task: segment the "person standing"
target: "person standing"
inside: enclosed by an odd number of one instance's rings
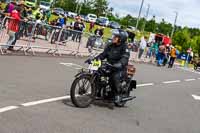
[[[168,68],[172,68],[174,64],[174,62],[177,56],[176,52],[177,53],[176,51],[178,50],[173,46],[171,46],[172,50],[171,48],[170,55],[170,59],[169,63]]]
[[[94,27],[95,23],[94,22],[90,22],[89,32],[91,33]]]
[[[15,7],[15,9],[11,12],[10,16],[11,18],[8,23],[8,32],[9,38],[7,42],[5,47],[3,48],[5,52],[9,53],[10,52],[13,50],[13,47],[15,43],[14,43],[16,40],[16,34],[19,30],[20,26],[19,23],[20,25],[20,9],[19,7]]]
[[[151,62],[154,63],[156,59],[156,57],[158,53],[158,47],[159,49],[158,44],[158,42],[156,41],[154,41],[153,44],[150,49],[151,49]]]
[[[144,52],[144,50],[145,50],[147,46],[147,41],[146,43],[147,37],[142,37],[140,44],[139,51],[138,59],[140,60]]]
[[[162,66],[166,55],[166,48],[164,42],[163,44],[159,46],[158,59],[158,64],[156,65],[161,66]]]
[[[75,30],[73,34],[72,40],[75,41],[75,39],[77,43],[79,41],[80,42],[81,41],[82,31],[83,31],[85,27],[83,21],[82,23],[80,18],[77,18],[76,22],[74,24],[74,30]]]
[[[27,20],[27,16],[28,17],[25,5],[25,2],[22,0],[18,3],[20,4],[18,5],[20,9],[20,18],[23,20]],[[20,39],[18,38],[25,36],[23,35],[27,36],[27,30],[26,32],[27,25],[28,24],[23,21],[22,22],[21,20],[20,25],[19,33],[15,34],[17,35],[16,39]]]

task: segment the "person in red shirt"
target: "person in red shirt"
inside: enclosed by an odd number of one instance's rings
[[[20,26],[19,28],[20,18],[20,9],[19,7],[15,7],[15,8],[11,13],[10,17],[11,17],[8,22],[8,32],[9,38],[6,45],[4,49],[6,53],[7,52],[9,52],[6,50],[13,50],[13,45],[14,45],[13,41],[14,42],[16,38],[16,34],[19,30]]]

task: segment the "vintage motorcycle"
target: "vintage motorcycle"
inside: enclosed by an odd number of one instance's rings
[[[75,79],[72,84],[70,92],[72,103],[77,107],[82,108],[86,108],[96,100],[102,100],[106,102],[110,102],[114,103],[117,107],[124,107],[127,101],[134,100],[132,99],[136,98],[135,96],[131,96],[130,93],[134,89],[136,89],[136,81],[134,77],[136,71],[135,67],[131,64],[128,65],[127,70],[127,76],[123,79],[121,79],[122,91],[120,97],[121,95],[121,101],[117,103],[114,102],[114,93],[109,83],[109,76],[114,68],[113,67],[112,65],[105,61],[95,60],[91,62],[91,63],[87,69],[82,69],[75,77]]]

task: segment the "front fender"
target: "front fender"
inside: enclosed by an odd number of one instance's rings
[[[75,79],[76,78],[83,76],[88,76],[92,77],[92,74],[91,74],[87,72],[79,72],[79,73],[75,75]]]

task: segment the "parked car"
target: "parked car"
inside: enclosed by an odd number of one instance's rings
[[[50,10],[51,4],[50,2],[41,1],[40,4],[40,8],[46,11],[49,10]]]
[[[113,29],[118,29],[122,26],[120,26],[119,23],[112,21],[109,23],[109,27]]]
[[[101,26],[108,26],[109,25],[109,21],[108,18],[104,17],[100,17],[96,20],[96,24],[100,25]]]
[[[77,15],[77,13],[72,12],[68,12],[68,17],[73,18],[75,18]]]
[[[62,8],[54,8],[53,11],[53,13],[55,13],[59,15],[63,14],[64,16],[65,12]]]
[[[129,26],[128,25],[127,30],[134,31],[136,30],[136,28],[132,26]]]
[[[86,18],[87,23],[88,22],[92,22],[96,23],[97,17],[95,14],[88,14]]]

